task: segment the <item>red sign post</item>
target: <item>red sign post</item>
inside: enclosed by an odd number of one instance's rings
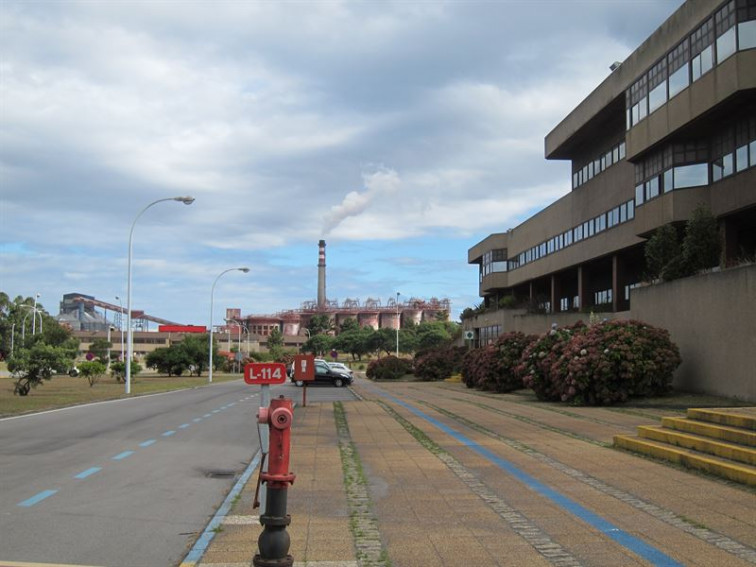
[[[293,363],[293,376],[295,381],[302,381],[303,391],[302,405],[306,408],[306,399],[307,383],[315,380],[315,359],[313,355],[303,354],[305,355],[295,355]]]
[[[285,382],[287,376],[285,364],[281,363],[248,363],[244,369],[244,380],[247,384],[256,385],[273,385],[286,383]]]

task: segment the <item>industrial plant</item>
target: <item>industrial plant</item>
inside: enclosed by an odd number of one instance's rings
[[[413,297],[403,298],[399,293],[384,302],[377,298],[334,300],[326,299],[326,241],[320,240],[318,244],[317,301],[306,301],[297,309],[286,310],[273,314],[243,314],[239,308],[227,308],[224,323],[214,327],[220,343],[238,341],[240,350],[256,349],[275,328],[284,335],[284,344],[297,347],[307,340],[311,318],[317,315],[327,315],[335,331],[348,319],[356,320],[361,327],[396,329],[409,324],[416,324],[426,321],[447,320],[450,312],[450,300],[431,298],[427,300]],[[103,301],[82,293],[70,293],[63,296],[57,321],[71,328],[78,335],[94,336],[113,330],[124,330],[126,323],[126,309],[119,300],[119,304]],[[156,347],[170,343],[171,337],[186,333],[207,332],[206,326],[184,325],[136,310],[132,310],[132,321],[136,354],[143,354]]]

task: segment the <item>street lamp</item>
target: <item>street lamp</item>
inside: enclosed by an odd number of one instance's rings
[[[242,342],[241,339],[242,331],[242,327],[247,328],[241,322],[234,319],[224,319],[227,324],[231,323],[237,326],[239,330],[238,337],[237,355],[235,357],[239,362],[239,371],[241,371],[242,350],[241,346]],[[231,335],[229,331],[229,344]],[[236,368],[236,360],[233,367]],[[231,347],[229,346],[229,351],[231,351]]]
[[[131,299],[132,295],[131,290],[132,272],[131,268],[132,260],[132,246],[133,234],[136,223],[143,213],[148,209],[156,204],[166,201],[175,201],[184,203],[186,205],[191,205],[195,199],[189,196],[180,197],[175,197],[159,199],[149,204],[140,211],[134,220],[130,229],[128,247],[127,280],[127,351],[125,381],[125,394],[131,394],[131,361],[133,354],[133,336],[131,314]]]
[[[400,323],[399,304],[399,300],[400,292],[396,292],[396,357],[399,358],[399,333]]]
[[[208,379],[208,383],[212,383],[213,367],[213,314],[214,290],[217,283],[221,276],[231,271],[241,271],[247,274],[250,270],[246,267],[238,267],[236,268],[231,268],[223,271],[216,277],[211,288],[210,305],[209,337],[209,358]]]
[[[22,322],[22,339],[25,345],[25,322],[29,315],[33,315],[33,321],[35,324],[37,315],[39,315],[40,321],[40,332],[42,332],[42,315],[35,309],[31,306],[27,305],[20,305],[19,308],[26,308],[31,310],[25,316]]]
[[[123,320],[123,307],[121,299],[119,296],[115,296],[115,299],[119,301],[120,314],[119,318],[119,322],[121,341],[121,350],[120,361],[123,362],[124,360],[124,343]]]
[[[37,301],[41,294],[37,292],[34,299],[34,303],[33,307],[35,315],[33,318],[33,326],[32,324],[33,333],[31,334],[35,335],[36,333],[36,323]],[[42,325],[40,322],[40,332],[42,332]],[[40,318],[41,320],[41,316],[40,314]]]

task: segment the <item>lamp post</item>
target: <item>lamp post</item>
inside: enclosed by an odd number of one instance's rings
[[[36,323],[37,301],[41,294],[40,293],[36,293],[34,300],[33,311],[34,309],[35,316],[33,317],[32,334],[35,335],[36,333]],[[42,332],[41,324],[40,322],[40,332]],[[41,319],[41,314],[40,317]]]
[[[107,350],[107,362],[106,367],[108,372],[110,371],[111,361],[111,331],[115,329],[112,325],[108,325],[107,330],[107,341],[108,345]]]
[[[242,328],[243,324],[241,322],[234,319],[224,319],[227,324],[231,323],[237,326],[239,330],[238,336],[238,340],[237,353],[235,356],[239,363],[239,371],[241,371],[242,350],[241,346],[242,340],[241,342]],[[229,339],[229,345],[230,341],[231,332],[228,333]],[[235,359],[234,368],[236,368],[236,361]],[[230,345],[228,351],[231,351]]]
[[[133,355],[133,335],[131,315],[131,301],[132,295],[131,291],[132,271],[131,267],[132,261],[132,245],[134,228],[138,220],[147,209],[161,202],[170,201],[182,202],[186,205],[191,205],[195,199],[189,196],[179,196],[177,197],[165,198],[154,201],[142,209],[135,218],[130,229],[128,245],[127,280],[127,354],[126,359],[125,388],[125,394],[131,394],[131,362]]]
[[[33,315],[33,321],[35,324],[37,315],[39,315],[40,319],[40,332],[42,332],[42,318],[41,314],[32,306],[26,305],[20,305],[19,308],[26,308],[32,310],[27,313],[22,321],[22,339],[25,345],[25,322],[29,315]]]
[[[400,323],[399,304],[399,300],[400,292],[396,292],[396,357],[399,358],[399,333]]]
[[[10,353],[11,357],[13,356],[14,346],[14,341],[15,327],[16,323],[14,322],[12,325],[11,344]]]
[[[223,271],[216,277],[211,288],[210,303],[209,337],[209,358],[208,379],[208,383],[212,383],[213,369],[213,316],[214,290],[217,283],[221,276],[231,271],[241,271],[245,273],[249,273],[249,268],[245,267],[239,267],[235,268],[231,268]]]
[[[120,314],[119,321],[120,332],[121,342],[121,350],[120,361],[123,362],[124,360],[124,343],[123,320],[123,307],[121,299],[119,296],[115,296],[115,299],[119,301]]]

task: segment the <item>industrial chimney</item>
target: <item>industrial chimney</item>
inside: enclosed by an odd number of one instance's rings
[[[326,244],[324,240],[320,240],[318,244],[319,245],[318,268],[318,281],[317,304],[318,310],[324,310],[326,307],[326,271],[325,250]]]

